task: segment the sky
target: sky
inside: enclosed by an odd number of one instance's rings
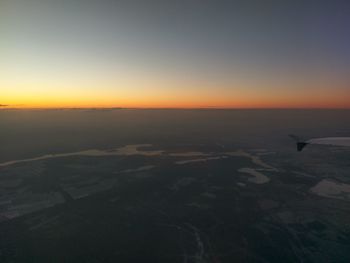
[[[204,108],[350,108],[350,2],[345,0],[230,0],[158,0],[0,0],[0,108],[15,107],[29,108],[84,107]]]

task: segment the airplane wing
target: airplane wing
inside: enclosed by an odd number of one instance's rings
[[[340,146],[346,146],[350,147],[350,137],[327,137],[323,138],[317,138],[306,141],[306,143],[311,144],[329,145]]]
[[[350,147],[350,137],[333,137],[315,138],[307,140],[306,141],[299,138],[298,136],[294,135],[289,135],[292,139],[296,141],[298,151],[302,151],[304,147],[310,144],[326,145],[341,146]]]

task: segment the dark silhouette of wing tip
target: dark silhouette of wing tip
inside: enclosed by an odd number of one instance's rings
[[[303,149],[308,143],[305,142],[301,140],[298,136],[291,134],[287,135],[294,140],[295,141],[296,141],[297,148],[297,152],[298,150],[299,152],[303,150]]]

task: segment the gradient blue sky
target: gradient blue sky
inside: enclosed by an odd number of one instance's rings
[[[0,50],[2,57],[0,64],[0,103],[28,107],[110,107],[115,106],[134,107],[350,107],[350,1],[267,1],[183,1],[164,1],[58,0],[0,0]]]

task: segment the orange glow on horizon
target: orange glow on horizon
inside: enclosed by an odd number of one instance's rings
[[[5,101],[1,104],[8,106],[4,107],[0,107],[0,109],[7,109],[11,108],[24,109],[32,109],[36,108],[43,109],[68,108],[172,108],[176,109],[189,108],[240,108],[244,109],[259,108],[263,109],[274,108],[322,108],[329,109],[333,108],[337,109],[344,108],[350,108],[350,104],[346,97],[331,100],[327,100],[323,98],[312,99],[312,100],[305,98],[300,100],[296,100],[293,98],[280,99],[266,98],[249,98],[212,100],[205,98],[194,100],[189,99],[176,101],[172,99],[149,100],[145,99],[134,100],[112,99],[99,100],[89,99],[79,101],[75,100],[46,99],[38,100],[11,100]]]
[[[338,108],[350,108],[350,96],[345,90],[331,93],[328,89],[313,89],[297,92],[291,89],[286,90],[280,89],[268,89],[264,92],[255,88],[233,88],[229,91],[225,92],[219,89],[209,88],[205,89],[189,88],[184,90],[181,86],[170,89],[162,89],[158,87],[138,89],[119,89],[110,91],[94,89],[84,91],[83,89],[56,89],[52,90],[43,88],[34,89],[29,92],[20,92],[24,89],[9,89],[0,91],[0,104],[9,106],[0,107],[0,109],[13,108],[23,109],[38,108],[146,108],[240,108],[244,109],[259,108]]]

